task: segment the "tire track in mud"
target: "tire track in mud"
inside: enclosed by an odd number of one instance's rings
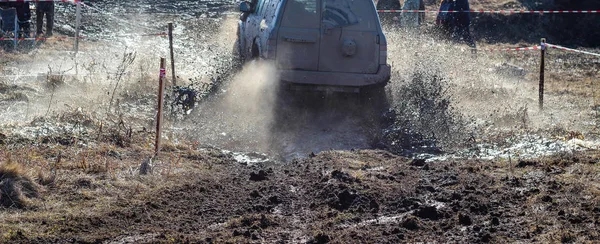
[[[554,157],[546,161],[522,161],[510,172],[499,162],[473,160],[447,161],[433,163],[399,157],[384,151],[365,151],[351,152],[325,152],[310,158],[298,160],[284,164],[263,164],[251,166],[240,164],[221,154],[214,154],[195,163],[198,170],[190,171],[176,183],[169,184],[134,195],[132,199],[122,199],[106,210],[87,217],[66,218],[70,221],[50,220],[47,225],[61,230],[62,238],[78,241],[100,241],[117,243],[133,238],[142,243],[177,241],[210,242],[317,242],[325,239],[334,242],[380,242],[393,243],[409,241],[430,242],[503,242],[507,241],[550,242],[567,239],[579,241],[596,241],[600,238],[593,227],[598,224],[599,211],[597,189],[582,187],[597,161],[582,154],[571,157]],[[569,178],[567,171],[577,170],[583,179]],[[558,164],[552,163],[561,161],[564,170],[556,171]],[[85,235],[78,235],[87,230],[94,231]]]

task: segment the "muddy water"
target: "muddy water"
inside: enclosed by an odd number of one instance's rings
[[[343,150],[369,148],[376,144],[372,140],[373,131],[360,112],[348,112],[354,104],[346,103],[329,106],[325,98],[321,110],[300,108],[280,119],[275,100],[277,84],[273,68],[262,64],[249,64],[240,73],[232,74],[231,49],[235,38],[236,16],[231,14],[236,5],[230,1],[99,1],[90,4],[93,8],[85,8],[83,16],[83,39],[77,60],[70,51],[72,43],[55,42],[31,51],[18,63],[5,64],[3,74],[11,74],[3,82],[20,87],[29,100],[2,102],[3,115],[0,120],[2,124],[26,123],[35,117],[77,109],[87,112],[102,113],[107,112],[115,85],[120,96],[135,94],[143,101],[129,104],[126,112],[131,117],[144,118],[146,127],[151,128],[154,114],[151,97],[142,94],[154,92],[153,83],[157,74],[158,58],[168,56],[168,41],[165,37],[144,35],[165,32],[167,22],[174,22],[176,66],[179,84],[208,83],[227,78],[215,97],[204,101],[183,121],[172,121],[167,130],[168,139],[175,141],[193,141],[235,151],[265,153],[274,158],[287,160],[331,149]],[[428,35],[412,38],[397,30],[388,30],[389,61],[393,66],[394,75],[388,88],[392,107],[396,109],[396,123],[390,129],[411,131],[395,141],[418,140],[405,147],[393,148],[402,153],[410,151],[412,156],[433,157],[413,149],[414,145],[437,148],[445,152],[442,157],[473,157],[492,158],[526,154],[532,156],[598,147],[594,140],[578,141],[563,136],[570,131],[579,131],[589,138],[596,126],[593,113],[589,108],[591,98],[548,94],[546,98],[547,109],[542,113],[537,110],[535,73],[537,55],[524,53],[510,56],[484,54],[471,55],[465,46],[442,42]],[[59,7],[58,32],[68,35],[73,26],[73,6]],[[434,75],[441,77],[444,82],[406,92],[418,74],[428,79]],[[58,89],[48,89],[48,73],[66,75],[65,84]],[[129,53],[135,53],[135,62],[122,69],[122,58]],[[432,90],[439,89],[444,92],[436,95]],[[247,70],[261,71],[259,76]],[[564,132],[551,134],[550,129]],[[422,140],[436,142],[422,144]],[[282,128],[276,125],[282,123],[287,124]]]

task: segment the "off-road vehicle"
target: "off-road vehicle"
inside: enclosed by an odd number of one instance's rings
[[[241,60],[263,59],[273,61],[279,71],[281,80],[292,87],[313,88],[347,92],[358,92],[362,89],[385,86],[390,77],[390,67],[387,63],[387,44],[374,3],[370,0],[253,0],[241,2],[240,7],[241,14],[234,51]]]

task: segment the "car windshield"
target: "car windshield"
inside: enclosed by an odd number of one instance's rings
[[[343,27],[358,24],[359,20],[355,13],[352,11],[351,4],[352,0],[324,0],[323,23],[330,28]]]

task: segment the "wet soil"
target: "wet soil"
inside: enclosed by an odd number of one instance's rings
[[[549,50],[546,111],[537,111],[537,54],[467,55],[461,46],[438,42],[429,35],[416,41],[404,38],[402,33],[388,28],[389,54],[395,76],[388,86],[392,111],[383,129],[368,123],[381,119],[348,103],[330,104],[319,109],[276,110],[260,88],[264,85],[254,72],[248,76],[231,74],[230,52],[235,22],[222,15],[233,3],[182,1],[174,6],[165,1],[137,3],[120,1],[103,1],[96,5],[126,22],[86,9],[83,31],[95,40],[82,43],[81,73],[94,76],[79,79],[50,76],[48,69],[66,73],[74,62],[67,55],[53,56],[49,50],[71,45],[47,42],[41,48],[10,62],[0,62],[4,74],[18,76],[0,79],[0,126],[0,163],[15,161],[27,169],[24,174],[39,186],[39,196],[24,202],[23,209],[0,208],[0,243],[162,243],[182,242],[203,243],[281,243],[518,242],[599,242],[600,196],[597,131],[599,105],[595,91],[598,74],[598,60]],[[150,162],[149,175],[139,175],[140,165],[152,155],[154,125],[156,57],[166,55],[165,40],[119,36],[123,34],[141,34],[164,30],[162,21],[176,19],[178,73],[184,84],[225,82],[215,89],[215,98],[204,101],[182,121],[168,118],[161,154]],[[138,59],[127,71],[118,87],[115,60],[135,49]],[[512,47],[513,39],[482,44],[491,48]],[[72,22],[65,11],[62,25]],[[43,72],[48,74],[29,79],[23,75],[36,75]],[[113,106],[111,93],[119,90]],[[286,122],[270,128],[273,121]]]
[[[46,186],[44,196],[46,204],[34,204],[19,213],[4,210],[0,231],[5,241],[13,243],[83,242],[88,243],[158,243],[182,242],[205,243],[336,243],[461,242],[600,242],[597,228],[600,223],[600,186],[597,181],[599,170],[597,150],[533,160],[492,161],[478,160],[451,160],[436,162],[400,157],[385,151],[327,151],[311,157],[284,164],[261,163],[250,166],[237,162],[230,156],[211,149],[189,149],[174,153],[182,159],[175,168],[186,169],[169,177],[145,176],[130,176],[135,184],[125,188],[121,182],[132,181],[111,179],[110,173],[87,171],[89,176],[64,177],[52,186]],[[111,155],[120,155],[117,164],[141,160],[136,151],[116,149]],[[65,160],[69,160],[72,149],[63,148]],[[81,168],[62,172],[77,176]],[[68,210],[51,210],[61,205],[68,206]],[[162,154],[163,161],[170,154]],[[156,164],[155,173],[161,168]]]

